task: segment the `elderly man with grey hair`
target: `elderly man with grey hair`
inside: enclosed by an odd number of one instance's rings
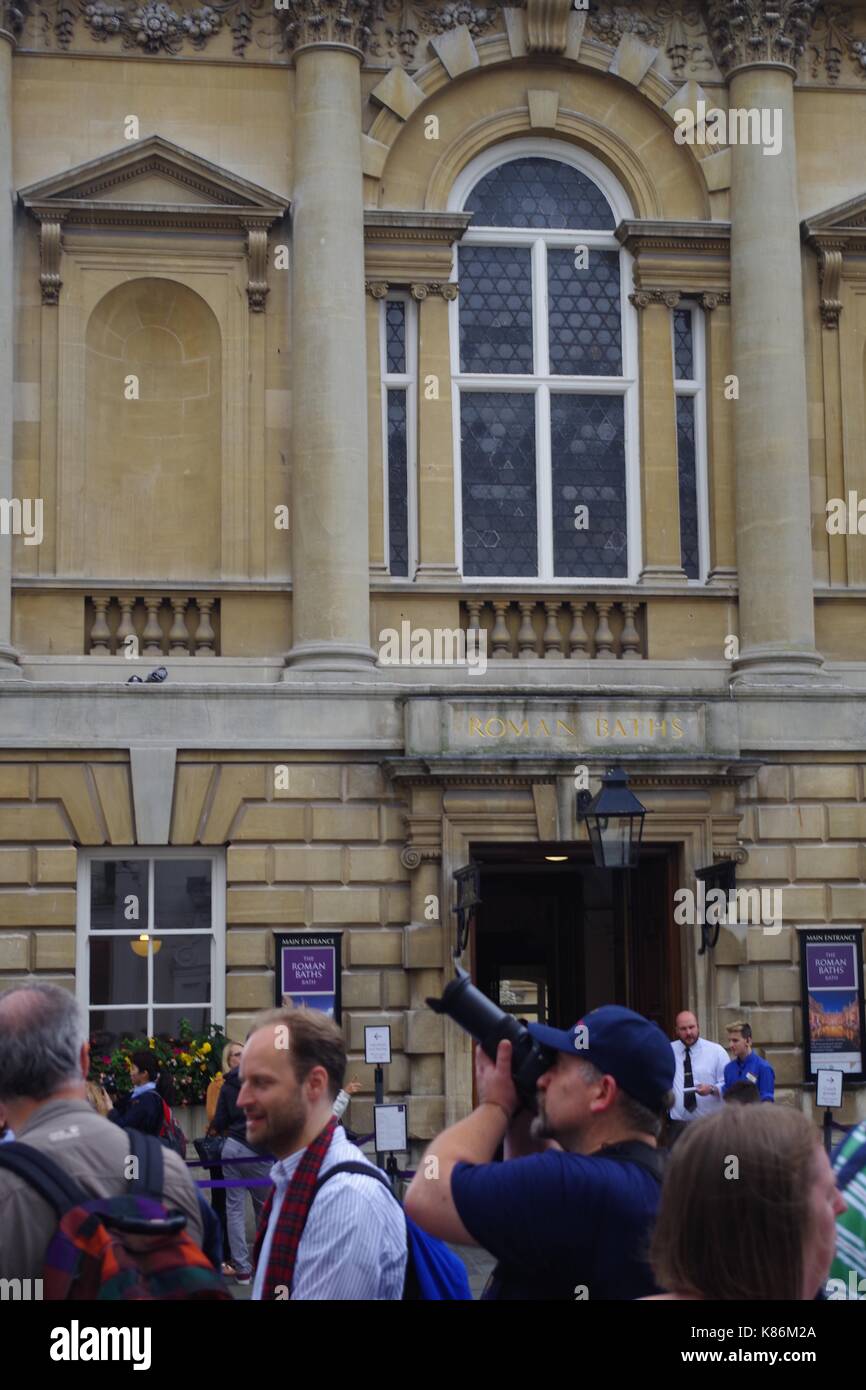
[[[125,1172],[130,1152],[128,1133],[93,1110],[85,1098],[85,1081],[89,1067],[89,1049],[76,1002],[69,992],[55,986],[33,982],[0,993],[0,1101],[16,1139],[46,1154],[91,1197],[122,1196],[128,1188]],[[54,1210],[22,1178],[0,1167],[0,1278],[41,1278],[46,1249],[57,1225]],[[198,1243],[202,1242],[202,1221],[196,1189],[180,1157],[166,1148],[163,1152],[163,1204],[186,1213],[188,1234]]]

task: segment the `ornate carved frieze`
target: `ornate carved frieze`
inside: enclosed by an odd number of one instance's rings
[[[707,0],[708,28],[718,66],[725,75],[743,67],[771,63],[786,65],[796,70],[798,60],[804,53],[810,34],[818,0]]]
[[[476,43],[506,32],[505,11],[523,10],[528,54],[563,54],[574,0],[511,0],[511,4],[475,3],[471,0],[212,0],[206,4],[177,0],[0,0],[0,25],[26,50],[85,51],[95,42],[111,50],[147,56],[187,56],[206,50],[211,55],[287,63],[295,50],[313,42],[346,44],[364,51],[368,64],[381,68],[398,66],[415,71],[435,57],[430,40],[464,26]],[[671,0],[593,0],[585,14],[584,44],[615,49],[624,35],[631,34],[660,51],[654,71],[678,84],[690,78],[712,83],[743,62],[772,61],[798,65],[800,84],[828,86],[841,82],[866,82],[866,11],[851,0]]]

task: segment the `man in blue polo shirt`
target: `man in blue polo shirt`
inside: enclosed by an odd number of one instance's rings
[[[530,1034],[557,1054],[553,1066],[538,1079],[538,1113],[534,1118],[522,1107],[511,1077],[511,1043],[500,1042],[495,1065],[476,1048],[477,1107],[468,1117],[447,1129],[429,1146],[406,1197],[406,1211],[427,1231],[454,1243],[483,1246],[500,1261],[484,1297],[505,1300],[635,1299],[656,1291],[646,1256],[659,1198],[662,1162],[656,1143],[663,1113],[670,1104],[675,1064],[669,1042],[657,1026],[622,1006],[597,1008],[567,1032],[533,1023]],[[491,1162],[504,1139],[505,1162]]]
[[[748,1023],[737,1023],[728,1026],[729,1047],[732,1059],[726,1066],[724,1072],[725,1090],[737,1082],[747,1082],[757,1087],[761,1101],[774,1102],[774,1086],[775,1076],[772,1066],[752,1050],[752,1030]]]

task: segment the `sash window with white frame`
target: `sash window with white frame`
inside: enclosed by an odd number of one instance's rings
[[[382,394],[382,429],[384,460],[384,515],[387,568],[391,576],[399,578],[414,576],[417,551],[416,502],[416,389],[417,385],[416,306],[408,294],[393,293],[381,302],[380,340]]]
[[[457,250],[459,297],[451,308],[457,475],[458,550],[463,577],[507,581],[522,579],[636,580],[640,567],[640,541],[636,314],[629,302],[630,258],[615,239],[614,228],[632,209],[608,170],[590,155],[559,142],[515,141],[472,162],[455,186],[451,207],[473,212],[473,220]]]
[[[702,312],[695,302],[683,301],[672,312],[672,320],[681,550],[681,565],[689,580],[699,580],[706,575],[708,566],[708,541],[705,519],[707,515],[704,319]]]
[[[101,850],[79,854],[77,984],[79,1002],[87,1012],[90,1036],[107,1052],[124,1036],[177,1037],[182,1019],[187,1019],[195,1031],[206,1031],[212,1022],[224,1024],[225,922],[225,872],[222,852],[194,848],[178,850]]]

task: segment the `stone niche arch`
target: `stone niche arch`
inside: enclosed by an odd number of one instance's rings
[[[222,419],[222,343],[219,322],[209,305],[190,287],[170,278],[140,277],[118,284],[100,299],[88,317],[85,339],[85,451],[83,521],[87,539],[88,573],[95,579],[127,574],[143,579],[210,579],[220,574]]]
[[[382,107],[369,130],[368,206],[446,210],[452,186],[465,166],[490,146],[512,139],[549,136],[578,145],[604,162],[625,189],[638,219],[704,221],[727,216],[726,190],[729,185],[729,153],[675,143],[673,110],[690,106],[703,94],[695,82],[680,91],[651,71],[637,84],[603,68],[595,51],[592,62],[513,57],[505,40],[499,36],[477,43],[478,65],[453,78],[438,59],[401,84],[397,94],[383,82],[371,95]],[[426,119],[431,115],[438,119],[437,139],[428,138]]]

